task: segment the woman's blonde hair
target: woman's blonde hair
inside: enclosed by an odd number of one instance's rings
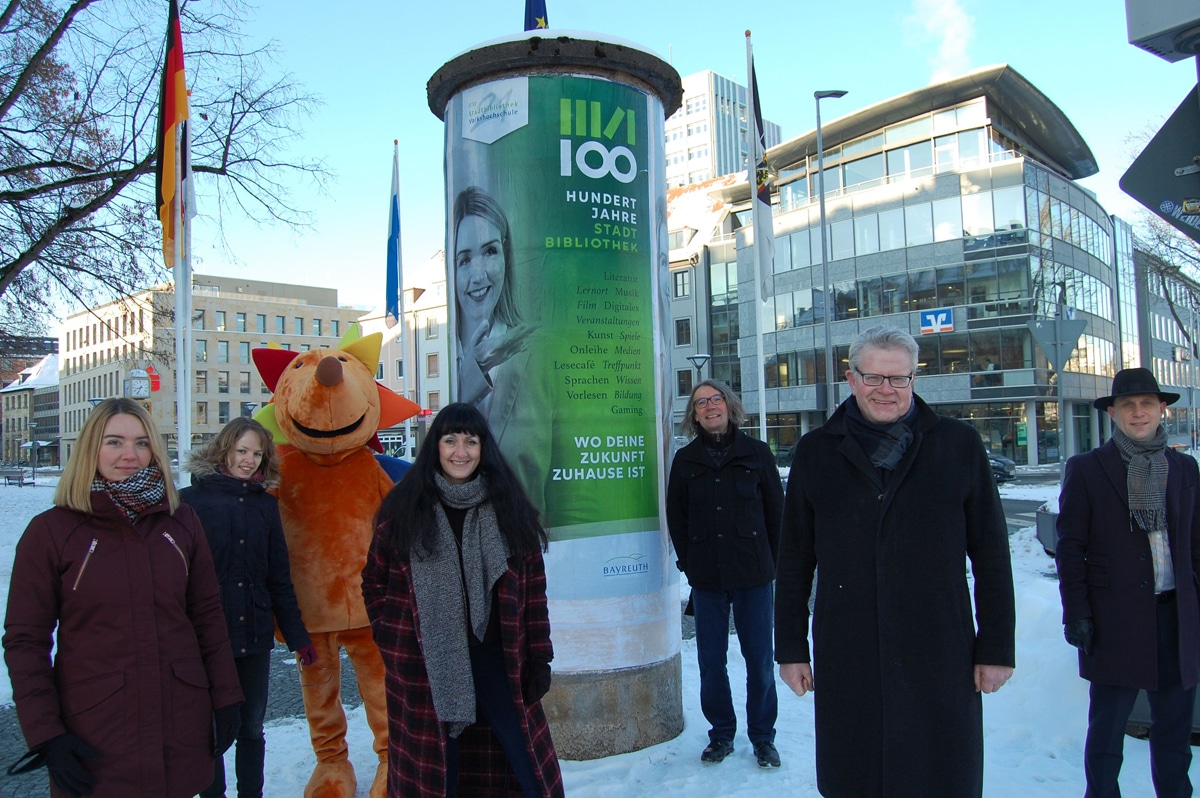
[[[179,507],[179,499],[172,480],[170,466],[162,438],[148,412],[136,401],[125,398],[110,398],[102,401],[91,411],[80,432],[79,438],[65,467],[54,496],[54,504],[91,514],[91,486],[97,472],[98,457],[107,423],[114,416],[124,414],[135,416],[142,424],[148,437],[152,463],[163,473],[171,514]]]

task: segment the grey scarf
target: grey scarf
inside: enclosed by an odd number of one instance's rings
[[[468,645],[468,606],[470,615],[469,623],[477,638],[482,639],[488,625],[492,588],[507,568],[508,551],[487,495],[487,483],[482,474],[469,482],[453,485],[436,473],[435,478],[442,499],[435,507],[437,529],[433,551],[427,551],[418,546],[411,561],[413,585],[420,627],[420,640],[430,684],[435,711],[440,722],[447,724],[450,737],[457,738],[463,729],[475,722],[475,697]],[[463,525],[461,553],[441,503],[467,510]]]
[[[1168,520],[1166,504],[1166,489],[1168,474],[1168,463],[1165,455],[1166,435],[1164,428],[1160,425],[1154,438],[1144,443],[1132,440],[1116,426],[1113,431],[1113,440],[1127,467],[1127,487],[1131,514],[1134,520],[1143,531],[1149,533],[1168,530]]]

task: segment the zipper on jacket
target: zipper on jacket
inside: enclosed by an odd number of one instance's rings
[[[72,591],[76,591],[91,557],[98,545],[98,538],[93,538],[89,547],[86,555],[73,584]]]
[[[187,559],[175,540],[167,531],[162,531],[162,535],[178,553],[183,563],[185,570],[185,575],[189,575],[189,571]]]

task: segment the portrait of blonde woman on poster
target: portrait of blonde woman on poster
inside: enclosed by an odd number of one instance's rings
[[[528,339],[535,327],[522,322],[515,298],[513,243],[511,229],[506,215],[494,198],[473,185],[457,195],[453,210],[454,228],[453,255],[459,353],[459,400],[472,404],[488,415],[493,405],[502,405],[515,394],[512,383],[520,375],[512,366],[522,367],[527,359],[518,357],[527,352]]]
[[[91,410],[54,494],[54,507],[33,518],[17,544],[12,570],[3,644],[17,715],[30,752],[9,773],[47,767],[53,796],[182,798],[195,795],[213,780],[215,760],[230,746],[238,727],[242,694],[230,646],[211,552],[195,511],[181,502],[172,483],[163,440],[146,410],[134,400],[110,397]]]
[[[530,367],[530,351],[538,326],[525,320],[518,306],[512,231],[507,215],[493,197],[474,185],[457,193],[452,211],[457,353],[457,400],[477,407],[487,420],[497,444],[546,522],[545,488],[551,444],[549,381],[540,371]]]

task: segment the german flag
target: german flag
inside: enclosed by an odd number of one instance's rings
[[[178,132],[180,124],[189,117],[181,32],[177,0],[170,0],[164,64],[160,90],[160,104],[157,134],[158,160],[156,172],[156,193],[159,217],[163,230],[162,246],[165,266],[174,269],[174,246],[179,216],[175,205],[180,176],[176,170]]]

